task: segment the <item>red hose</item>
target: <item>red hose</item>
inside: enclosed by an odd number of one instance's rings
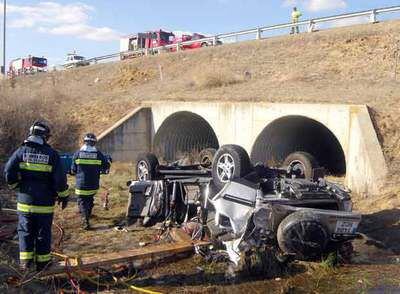
[[[69,268],[69,263],[68,259],[65,259],[65,263],[66,271],[65,271],[68,277],[70,283],[75,290],[76,290],[78,294],[82,292],[80,292],[79,284],[75,284],[74,278],[72,276],[68,268]]]

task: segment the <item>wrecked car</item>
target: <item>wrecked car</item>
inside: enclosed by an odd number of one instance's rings
[[[341,252],[344,258],[348,258],[351,251],[351,241],[358,236],[357,231],[362,215],[352,212],[352,203],[349,191],[342,186],[328,181],[324,177],[324,169],[318,166],[312,155],[304,152],[289,155],[283,168],[272,168],[260,163],[253,165],[246,151],[238,145],[225,145],[213,154],[212,165],[205,167],[200,165],[184,166],[177,164],[159,166],[155,156],[151,154],[152,161],[148,167],[147,174],[151,174],[151,179],[129,182],[131,196],[128,212],[137,217],[147,218],[148,225],[173,217],[177,223],[183,223],[194,218],[203,224],[213,239],[222,242],[225,246],[231,261],[238,265],[242,257],[258,251],[266,252],[280,262],[284,263],[290,260],[320,260],[332,253]],[[143,161],[138,160],[137,170]]]

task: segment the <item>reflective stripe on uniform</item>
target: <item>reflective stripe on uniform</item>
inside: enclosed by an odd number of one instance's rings
[[[54,212],[54,206],[42,206],[30,205],[21,203],[17,203],[17,210],[21,212],[29,213],[46,214],[50,214]]]
[[[18,183],[10,184],[8,185],[10,189],[14,189],[17,188],[17,187],[19,183],[17,182]]]
[[[59,197],[68,197],[69,195],[69,191],[67,188],[65,191],[59,192],[57,193]]]
[[[32,171],[47,172],[51,172],[52,170],[52,166],[47,164],[43,164],[24,162],[20,162],[19,166],[20,168],[20,169]]]
[[[36,261],[39,262],[46,262],[50,260],[51,260],[51,254],[43,254],[41,255],[37,254],[36,257]]]
[[[83,196],[90,196],[96,194],[98,191],[98,189],[94,190],[84,190],[76,189],[75,192],[76,195]]]
[[[21,260],[29,260],[34,258],[34,252],[21,252],[19,253],[20,259]]]
[[[102,164],[101,160],[93,159],[76,159],[75,162],[76,164],[89,165],[100,165]]]

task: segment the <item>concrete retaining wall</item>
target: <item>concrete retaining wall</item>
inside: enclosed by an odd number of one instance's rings
[[[351,120],[350,118],[349,135],[348,162],[347,166],[346,181],[347,185],[360,194],[378,194],[385,182],[387,174],[387,166],[380,146],[379,141],[372,123],[367,107],[363,106],[364,107],[351,107],[350,110]]]
[[[150,151],[151,149],[151,142],[154,132],[152,128],[152,113],[150,108],[141,108],[135,109],[109,129],[100,135],[98,139],[99,141],[98,146],[103,152],[111,155],[114,161],[135,161],[137,154]]]
[[[268,124],[277,119],[285,116],[296,115],[304,116],[315,120],[323,124],[334,134],[341,144],[344,150],[348,148],[349,131],[348,127],[349,123],[349,106],[343,105],[294,104],[253,103],[249,102],[227,103],[205,103],[201,102],[195,103],[155,103],[151,105],[153,116],[155,131],[157,131],[164,120],[173,113],[180,111],[191,111],[203,117],[212,127],[218,138],[220,145],[227,144],[237,144],[241,145],[250,153],[257,137]]]
[[[292,104],[253,103],[249,102],[228,103],[190,102],[156,102],[134,111],[100,136],[100,146],[106,152],[112,154],[114,160],[133,161],[139,152],[150,151],[154,135],[166,119],[171,115],[180,111],[188,111],[199,115],[207,121],[215,132],[220,145],[229,144],[240,144],[250,153],[257,138],[264,128],[277,119],[288,116],[303,116],[323,124],[335,136],[343,150],[346,161],[346,184],[349,188],[358,193],[378,193],[387,173],[387,168],[380,145],[365,105]]]

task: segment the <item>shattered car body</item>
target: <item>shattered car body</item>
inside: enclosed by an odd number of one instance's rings
[[[301,164],[309,169],[299,173],[289,165],[282,168],[271,168],[262,164],[252,165],[246,151],[238,145],[224,145],[213,155],[212,166],[205,169],[199,166],[183,166],[176,164],[161,167],[155,155],[149,154],[139,159],[137,165],[138,169],[144,161],[147,165],[147,183],[154,186],[157,181],[165,187],[163,194],[148,193],[144,202],[151,206],[155,203],[165,203],[157,207],[169,207],[167,210],[142,206],[142,217],[153,217],[157,214],[157,221],[163,221],[168,219],[186,221],[194,218],[208,229],[211,238],[224,244],[231,260],[237,265],[242,257],[258,250],[265,252],[280,262],[284,263],[289,260],[322,260],[332,253],[342,252],[341,256],[349,261],[351,254],[351,241],[358,236],[357,231],[362,215],[353,212],[350,192],[340,185],[329,182],[324,179],[324,169],[320,167],[310,154],[301,153],[298,159],[307,158],[311,164]],[[130,203],[136,203],[140,197],[133,195],[139,182],[132,182],[130,188],[132,196]],[[193,194],[193,186],[197,188],[197,192]],[[141,180],[139,171],[137,179]],[[180,218],[172,217],[179,214]]]
[[[262,190],[262,183],[254,183],[244,179],[229,181],[222,190],[209,200],[215,210],[215,223],[219,228],[223,228],[230,237],[224,237],[231,260],[237,264],[240,258],[241,253],[253,249],[267,246],[275,251],[277,255],[282,256],[292,257],[298,260],[316,260],[338,249],[345,243],[357,237],[357,230],[362,215],[351,212],[352,206],[349,194],[339,186],[320,179],[316,182],[303,179],[297,179],[275,178],[275,187],[267,192]]]

